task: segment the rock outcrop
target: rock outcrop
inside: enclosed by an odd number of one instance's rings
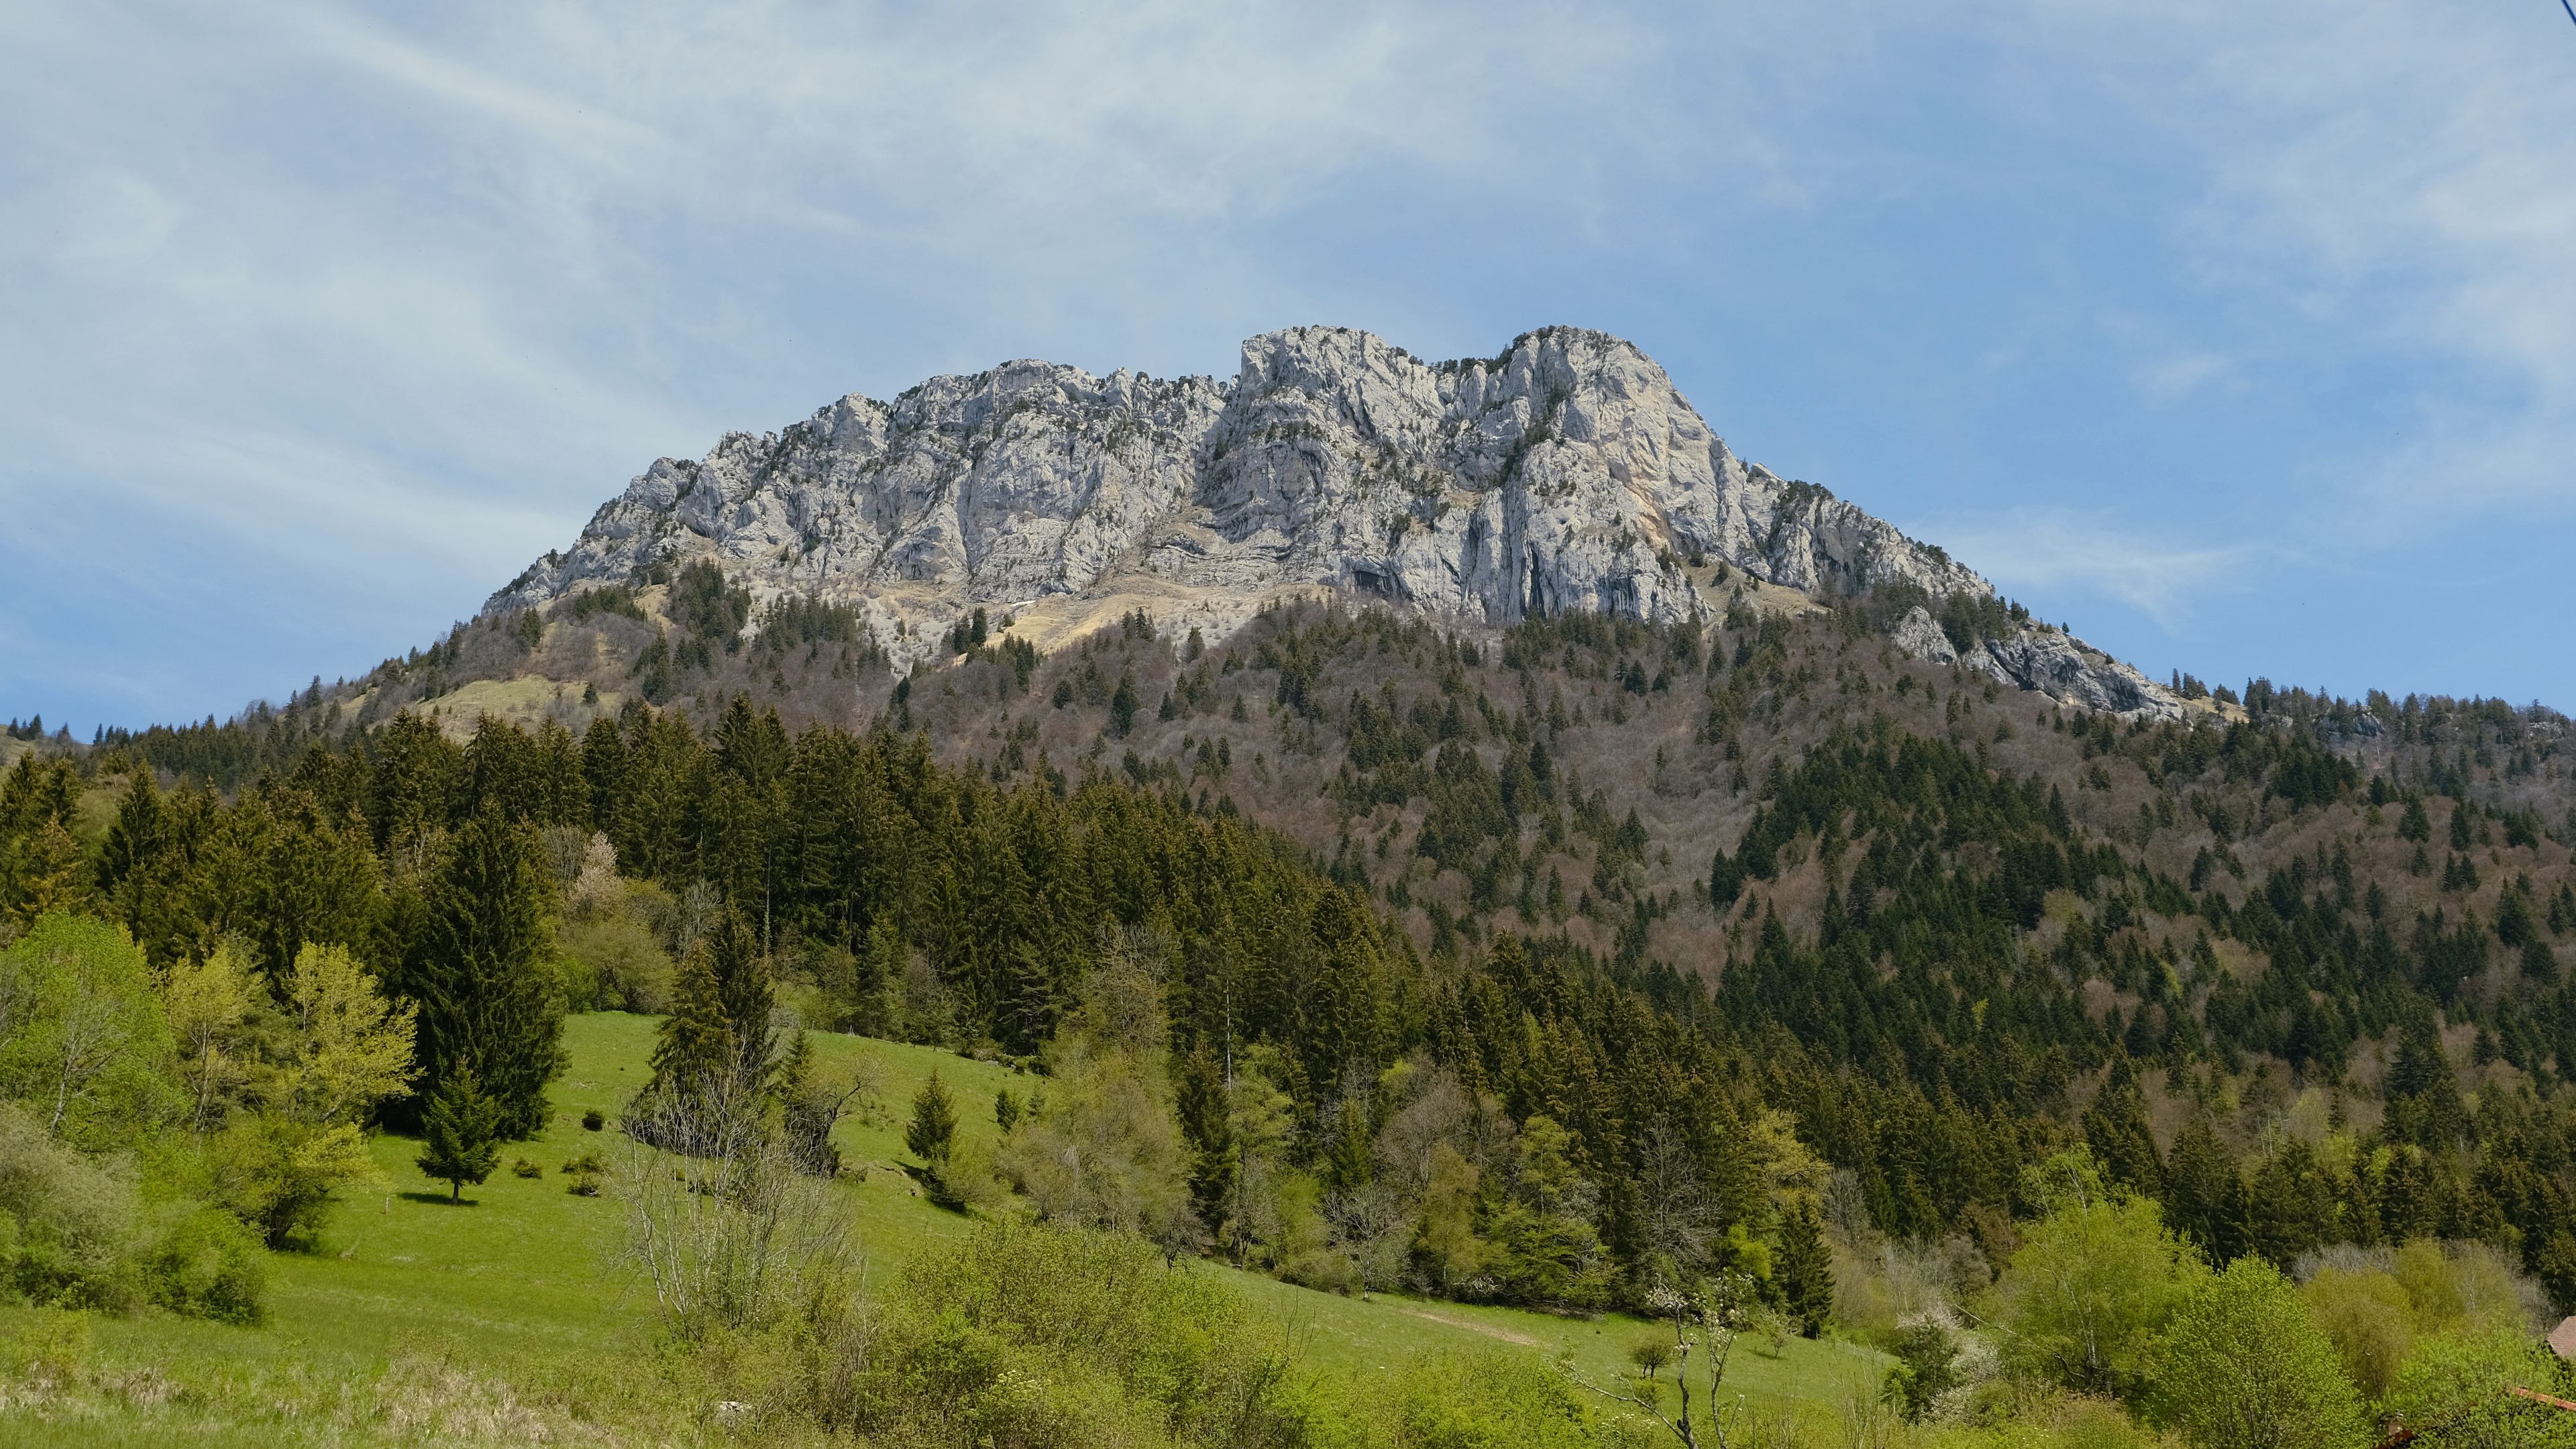
[[[1556,327],[1524,335],[1496,358],[1428,364],[1364,331],[1307,326],[1248,340],[1234,379],[1156,379],[1027,361],[923,383],[886,404],[853,394],[776,435],[729,434],[702,461],[659,460],[598,512],[569,551],[548,554],[486,603],[487,612],[537,605],[590,584],[627,581],[652,564],[711,558],[758,594],[809,593],[861,605],[872,620],[909,619],[906,638],[927,641],[968,608],[1020,609],[1056,597],[1161,590],[1226,623],[1285,590],[1331,587],[1489,624],[1589,610],[1663,623],[1706,615],[1708,570],[1717,562],[1819,597],[1904,582],[1935,599],[1991,587],[1945,555],[1824,491],[1739,460],[1639,348],[1599,332]],[[1984,648],[1971,665],[2095,708],[2149,708],[2163,691],[2053,635]]]

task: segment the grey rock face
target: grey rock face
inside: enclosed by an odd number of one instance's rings
[[[886,404],[852,395],[776,435],[729,434],[701,461],[659,460],[598,512],[569,551],[548,553],[487,603],[486,612],[540,604],[589,584],[624,581],[649,562],[712,558],[757,593],[812,593],[862,604],[871,618],[916,618],[929,638],[965,610],[1139,586],[1206,597],[1199,609],[1243,617],[1263,594],[1306,585],[1348,589],[1491,625],[1571,611],[1602,611],[1664,624],[1705,611],[1690,567],[1720,560],[1771,582],[1821,596],[1908,581],[1935,597],[1992,590],[1974,573],[1814,485],[1786,481],[1735,456],[1649,357],[1621,339],[1570,327],[1531,332],[1495,358],[1428,364],[1364,331],[1306,326],[1247,340],[1236,378],[1159,380],[1023,360],[971,377],[934,378]],[[1992,659],[1993,670],[2042,669],[2043,688],[2127,699],[2126,681],[2036,646]]]
[[[1911,609],[1892,631],[1893,642],[1912,657],[1934,663],[1955,664],[1959,658],[1957,650],[1945,633],[1924,608],[1918,606]]]

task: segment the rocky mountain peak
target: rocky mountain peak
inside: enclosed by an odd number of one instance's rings
[[[570,549],[542,557],[486,604],[487,613],[538,605],[583,588],[706,557],[758,595],[811,594],[856,606],[898,655],[925,651],[951,621],[973,608],[1078,615],[1084,602],[1113,599],[1223,631],[1285,593],[1333,590],[1383,598],[1465,621],[1501,625],[1532,616],[1588,610],[1668,624],[1722,611],[1734,571],[1815,597],[1906,584],[1932,602],[1993,593],[1978,575],[1828,492],[1739,459],[1646,353],[1617,336],[1568,326],[1532,331],[1494,357],[1428,363],[1364,330],[1306,325],[1247,339],[1233,380],[1107,375],[1033,359],[923,382],[887,403],[852,394],[774,435],[727,434],[701,461],[659,459],[596,514]],[[2168,713],[2181,705],[2151,683],[2055,634],[2023,628],[1956,662],[2093,706]]]

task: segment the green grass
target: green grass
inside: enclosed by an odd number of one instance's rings
[[[625,1224],[618,1199],[569,1194],[561,1165],[586,1152],[613,1155],[616,1133],[583,1131],[581,1113],[596,1107],[611,1118],[646,1078],[656,1019],[604,1012],[571,1018],[564,1033],[572,1064],[553,1092],[554,1119],[538,1139],[504,1148],[501,1169],[458,1204],[416,1168],[417,1140],[387,1135],[373,1145],[383,1182],[347,1192],[313,1251],[275,1256],[270,1322],[256,1329],[227,1328],[150,1313],[115,1319],[0,1308],[0,1393],[0,1447],[57,1443],[253,1445],[511,1437],[512,1414],[569,1422],[688,1425],[691,1406],[647,1363],[655,1353],[650,1295],[614,1262]],[[1347,1299],[1210,1264],[1272,1320],[1311,1368],[1363,1377],[1396,1372],[1425,1350],[1517,1350],[1570,1360],[1584,1378],[1608,1383],[1649,1325],[1615,1316],[1592,1320],[1393,1296]],[[879,1112],[844,1122],[836,1136],[871,1278],[882,1278],[935,1242],[972,1230],[972,1220],[929,1204],[906,1173],[901,1130],[914,1091],[936,1070],[953,1092],[962,1135],[998,1137],[990,1104],[1005,1084],[1025,1096],[1032,1082],[1002,1067],[923,1047],[818,1033],[811,1039],[825,1071],[868,1053],[880,1072]],[[1848,1345],[1792,1340],[1778,1359],[1748,1339],[1735,1355],[1730,1384],[1759,1405],[1839,1401],[1879,1377],[1884,1359]],[[91,1364],[85,1383],[29,1399],[28,1385],[45,1382],[47,1357]],[[67,1334],[88,1338],[79,1354],[47,1345]],[[543,1169],[534,1179],[510,1172],[519,1157]],[[438,1412],[458,1422],[437,1432]]]

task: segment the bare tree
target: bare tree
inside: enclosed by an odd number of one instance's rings
[[[858,1248],[845,1204],[835,1201],[824,1184],[797,1171],[786,1148],[765,1126],[758,1091],[743,1073],[716,1074],[691,1093],[660,1092],[628,1109],[628,1143],[616,1163],[615,1181],[629,1208],[625,1260],[648,1281],[665,1322],[682,1337],[695,1338],[715,1328],[762,1327],[795,1313],[836,1319],[847,1305],[858,1268]]]
[[[1659,1285],[1648,1290],[1645,1302],[1655,1317],[1669,1325],[1673,1334],[1674,1381],[1679,1395],[1678,1411],[1668,1414],[1651,1380],[1625,1382],[1611,1389],[1570,1374],[1578,1386],[1603,1397],[1644,1411],[1669,1430],[1686,1449],[1700,1449],[1699,1421],[1705,1418],[1715,1449],[1727,1449],[1732,1426],[1740,1424],[1740,1406],[1722,1406],[1719,1400],[1734,1345],[1748,1323],[1749,1284],[1740,1274],[1726,1273],[1687,1293]],[[1692,1376],[1694,1349],[1700,1350],[1708,1404],[1704,1415],[1694,1406]]]

